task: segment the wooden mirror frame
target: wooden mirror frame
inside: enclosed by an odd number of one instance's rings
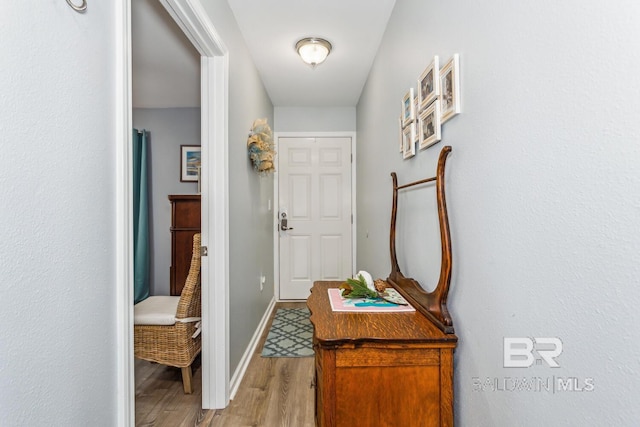
[[[393,181],[393,201],[391,218],[390,239],[391,272],[387,280],[406,299],[421,313],[428,317],[439,329],[446,333],[454,333],[453,323],[447,307],[447,298],[451,280],[452,262],[451,244],[448,217],[446,207],[444,178],[446,161],[449,154],[452,150],[451,146],[444,146],[440,153],[435,177],[417,181],[399,186],[397,182],[397,176],[395,172],[391,173]],[[414,279],[404,277],[399,267],[396,254],[396,223],[398,203],[398,191],[402,189],[425,183],[436,180],[436,188],[438,215],[441,241],[441,267],[438,283],[433,291],[428,292]]]

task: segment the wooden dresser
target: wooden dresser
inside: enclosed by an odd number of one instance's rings
[[[431,427],[442,426],[453,427],[453,354],[457,341],[457,335],[444,333],[420,312],[404,313],[369,313],[333,312],[328,297],[328,288],[339,286],[341,282],[318,281],[314,283],[307,305],[311,313],[311,321],[314,327],[313,343],[315,352],[316,426],[374,426]]]
[[[180,295],[184,286],[185,280],[188,274],[192,255],[193,235],[200,232],[201,222],[201,196],[194,194],[188,194],[184,195],[169,195],[168,198],[171,204],[171,255],[170,278],[170,295]]]
[[[452,252],[445,196],[445,164],[452,147],[444,146],[439,154],[436,176],[401,185],[397,184],[397,175],[392,172],[393,190],[390,235],[391,272],[386,280],[387,284],[394,287],[416,310],[415,312],[378,313],[364,312],[333,312],[327,289],[340,287],[341,282],[315,282],[307,303],[314,328],[313,342],[315,354],[316,426],[344,426],[453,427],[453,353],[458,341],[447,305],[452,269]],[[414,279],[405,277],[400,270],[396,250],[396,225],[399,191],[416,186],[429,188],[435,182],[442,253],[438,283],[430,293]]]

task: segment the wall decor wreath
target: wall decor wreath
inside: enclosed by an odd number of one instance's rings
[[[249,156],[255,169],[262,174],[267,174],[275,171],[275,146],[272,135],[272,131],[267,122],[267,119],[256,119],[253,123],[247,142]]]

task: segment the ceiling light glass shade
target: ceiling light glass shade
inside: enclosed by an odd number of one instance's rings
[[[319,38],[304,38],[296,43],[296,50],[304,62],[312,66],[313,67],[324,62],[331,51],[332,45],[326,40]]]

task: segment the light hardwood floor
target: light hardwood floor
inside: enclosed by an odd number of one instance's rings
[[[200,427],[235,427],[254,426],[277,427],[310,427],[314,425],[314,391],[312,387],[314,358],[310,357],[298,358],[261,358],[262,345],[269,329],[267,326],[235,397],[224,410],[201,410],[201,373],[199,357],[194,364],[194,395],[184,395],[182,388],[180,369],[169,367],[135,359],[136,387],[136,426],[173,427],[195,426]],[[287,307],[304,307],[305,303],[278,303],[276,308]]]

